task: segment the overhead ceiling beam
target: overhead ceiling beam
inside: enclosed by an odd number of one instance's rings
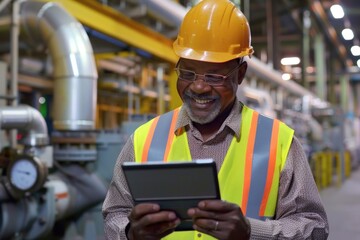
[[[173,51],[172,46],[172,40],[167,38],[160,34],[138,23],[123,15],[119,12],[111,8],[93,0],[49,0],[52,2],[56,2],[63,6],[68,12],[84,25],[102,33],[124,42],[130,46],[143,50],[157,57],[175,64],[178,58]]]

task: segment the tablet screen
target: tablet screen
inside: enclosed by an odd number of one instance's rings
[[[151,202],[158,203],[163,210],[169,210],[173,211],[183,220],[188,220],[187,210],[192,207],[196,207],[199,201],[207,199],[220,199],[220,194],[218,184],[217,174],[215,162],[210,159],[204,159],[202,160],[196,160],[189,162],[172,162],[168,163],[162,162],[151,162],[142,164],[131,162],[123,163],[122,167],[131,193],[134,200],[135,204],[146,202]]]

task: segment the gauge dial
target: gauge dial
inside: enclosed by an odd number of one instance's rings
[[[30,161],[27,159],[18,159],[14,164],[11,170],[10,179],[12,184],[17,188],[24,191],[31,189],[35,184],[37,180],[38,176],[38,172],[35,165]]]
[[[8,167],[7,172],[7,179],[9,190],[15,196],[20,196],[25,193],[29,192],[33,192],[38,190],[42,187],[46,180],[48,173],[47,166],[41,161],[37,157],[26,155],[20,155],[11,161]]]

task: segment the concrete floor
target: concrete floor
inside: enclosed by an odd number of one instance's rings
[[[344,181],[342,185],[339,187],[334,186],[326,188],[320,191],[321,196],[327,213],[330,227],[330,231],[329,240],[360,240],[360,167],[353,171],[350,177]]]

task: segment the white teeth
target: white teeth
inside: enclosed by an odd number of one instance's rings
[[[212,100],[205,100],[197,99],[193,99],[197,102],[195,103],[204,104],[208,103]]]

